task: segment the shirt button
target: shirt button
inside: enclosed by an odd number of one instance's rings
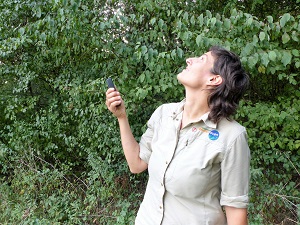
[[[158,208],[162,209],[164,207],[161,206]]]
[[[161,186],[163,186],[163,183],[161,183]]]
[[[168,161],[166,161],[166,164],[168,164]]]

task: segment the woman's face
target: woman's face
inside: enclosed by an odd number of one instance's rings
[[[206,85],[213,75],[211,72],[211,70],[213,67],[214,62],[214,58],[211,53],[212,52],[208,52],[199,57],[190,58],[186,59],[187,67],[180,73],[177,76],[178,81],[184,85],[184,86],[194,88],[201,88],[199,89],[205,88]]]

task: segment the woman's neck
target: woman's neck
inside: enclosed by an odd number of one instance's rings
[[[207,100],[208,95],[205,93],[203,92],[198,95],[194,95],[188,96],[190,95],[186,94],[186,102],[184,106],[182,122],[182,128],[190,123],[197,121],[201,116],[208,112],[209,112],[209,108]]]

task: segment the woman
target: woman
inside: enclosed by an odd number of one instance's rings
[[[239,101],[247,87],[249,79],[242,67],[239,59],[235,54],[220,47],[212,47],[210,51],[199,57],[186,59],[187,67],[177,77],[178,81],[185,87],[185,99],[179,103],[165,104],[156,109],[147,124],[148,128],[141,138],[140,144],[136,142],[130,128],[126,114],[124,104],[119,92],[111,88],[106,91],[106,104],[108,108],[117,118],[119,123],[123,150],[131,172],[138,173],[148,169],[149,177],[145,195],[134,224],[139,225],[243,225],[247,225],[247,214],[249,179],[250,152],[247,142],[247,136],[245,128],[230,118],[236,111]],[[221,208],[225,207],[226,216]]]

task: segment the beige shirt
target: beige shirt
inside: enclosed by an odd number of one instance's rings
[[[208,114],[203,115],[197,122],[180,129],[183,108],[185,101],[179,103],[173,103],[160,106],[153,114],[148,122],[148,128],[141,138],[140,145],[140,158],[148,163],[149,178],[144,198],[137,215],[135,225],[226,225],[226,220],[221,206],[225,205],[240,208],[246,208],[248,203],[250,151],[247,142],[247,136],[245,128],[236,122],[223,119],[217,125],[207,119]]]

